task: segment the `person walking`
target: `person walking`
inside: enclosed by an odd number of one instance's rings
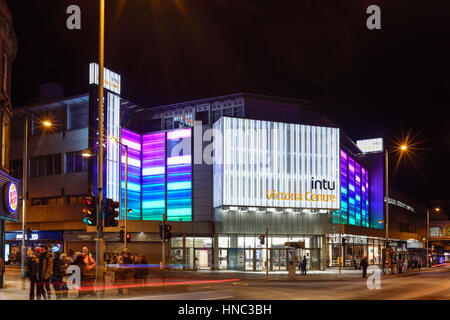
[[[65,275],[65,271],[63,269],[61,257],[61,253],[58,251],[59,252],[55,252],[54,258],[53,269],[52,282],[54,289],[56,297],[58,300],[62,298],[62,293],[64,284],[63,279]]]
[[[307,261],[306,256],[303,256],[303,259],[301,265],[302,274],[306,275]]]
[[[3,288],[3,279],[5,272],[5,265],[4,261],[1,256],[0,259],[0,288]]]
[[[84,266],[85,267],[81,269],[82,276],[82,280],[89,289],[87,290],[82,290],[84,291],[83,295],[93,295],[94,293],[93,284],[94,286],[95,273],[95,269],[96,265],[95,261],[90,254],[88,249],[87,247],[83,247],[82,252],[82,257]]]
[[[48,252],[47,248],[45,246],[41,248],[41,252],[39,256],[39,265],[37,277],[37,292],[38,300],[42,296],[44,300],[51,299],[50,281],[53,273],[53,259],[52,254]]]
[[[367,274],[368,262],[366,257],[365,257],[361,260],[360,265],[360,266],[362,269],[363,270],[362,275],[363,278],[367,278]]]
[[[354,270],[357,270],[358,269],[357,262],[355,257],[354,256],[352,261],[354,266]]]
[[[39,294],[36,294],[37,288],[37,277],[39,266],[39,262],[40,248],[36,248],[36,252],[35,254],[31,248],[29,248],[27,252],[26,267],[26,276],[29,278],[30,282],[29,300],[34,300],[37,295],[37,297],[38,301],[41,298]]]

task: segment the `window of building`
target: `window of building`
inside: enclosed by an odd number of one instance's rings
[[[9,125],[7,124],[6,119],[3,119],[2,124],[2,129],[1,134],[2,138],[1,145],[1,163],[2,167],[7,167],[8,157],[7,159],[8,151],[8,146],[7,142],[9,141]]]
[[[201,111],[196,113],[196,121],[201,121],[203,125],[204,124],[209,124],[209,111],[207,110],[205,111]]]
[[[223,112],[223,116],[233,116],[233,109],[231,108],[226,108],[228,109],[224,109]]]
[[[86,103],[82,103],[78,104],[73,104],[68,106],[67,111],[67,130],[71,130],[89,127],[88,126],[88,104]]]
[[[55,197],[51,198],[37,198],[31,199],[31,205],[33,206],[52,205],[63,205],[65,204],[65,200],[64,197]]]
[[[50,155],[30,158],[29,175],[31,177],[47,176],[52,175],[56,175],[61,174],[61,154],[54,154]]]
[[[66,173],[71,173],[84,172],[88,171],[88,159],[84,157],[81,155],[81,151],[77,151],[79,152],[70,152],[66,153]]]
[[[165,121],[165,129],[167,130],[172,129],[174,128],[173,119],[174,118],[166,118]]]
[[[212,114],[213,118],[212,121],[215,122],[221,118],[222,114],[222,110],[214,110],[213,112],[213,116]]]
[[[234,108],[234,116],[237,117],[244,117],[244,108],[242,107],[236,107],[238,108]]]

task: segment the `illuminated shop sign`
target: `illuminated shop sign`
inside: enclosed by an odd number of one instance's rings
[[[230,205],[237,206],[287,207],[294,208],[340,209],[339,129],[335,128],[311,126],[244,119],[223,117],[213,125],[221,134],[221,138],[214,140],[215,161],[214,166],[214,206]]]
[[[5,206],[7,210],[10,214],[15,214],[18,208],[18,203],[19,199],[18,190],[16,185],[14,182],[10,182],[5,186],[4,195],[4,200]]]
[[[25,235],[25,239],[26,241],[30,240],[32,241],[39,240],[39,235],[37,234],[32,234],[31,237],[31,239],[28,239],[27,235]],[[23,237],[22,234],[17,234],[16,236],[16,240],[22,240]]]
[[[383,139],[381,138],[377,138],[373,139],[369,139],[361,140],[356,140],[357,146],[363,153],[374,152],[378,152],[383,151]]]
[[[120,95],[121,91],[121,76],[118,74],[106,68],[104,68],[104,88],[119,95]],[[96,63],[90,63],[89,80],[89,84],[94,84],[98,85],[99,81],[99,65]]]

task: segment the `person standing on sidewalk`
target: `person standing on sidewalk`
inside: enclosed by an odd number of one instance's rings
[[[39,265],[37,279],[37,291],[38,299],[40,299],[40,296],[43,296],[44,300],[51,299],[50,281],[53,273],[53,258],[51,253],[49,253],[46,247],[41,247],[41,253],[39,257]]]
[[[368,262],[366,257],[364,257],[361,261],[360,266],[362,269],[363,270],[362,275],[363,278],[367,278],[367,274]]]
[[[36,252],[35,254],[31,248],[29,248],[27,252],[26,269],[26,275],[29,277],[30,283],[29,299],[34,300],[36,295],[37,287],[37,275],[39,267],[39,260],[40,248],[36,248]],[[37,299],[40,300],[40,296],[41,295],[37,294]]]
[[[301,265],[302,274],[306,275],[307,261],[306,256],[303,256],[303,259]]]

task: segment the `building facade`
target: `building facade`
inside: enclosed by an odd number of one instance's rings
[[[105,136],[118,139],[123,147],[108,139],[105,143],[105,197],[120,201],[121,214],[118,227],[105,227],[106,251],[122,251],[123,243],[119,236],[127,210],[127,230],[131,237],[127,247],[131,251],[145,254],[150,264],[162,261],[162,242],[159,236],[159,226],[164,214],[172,228],[170,241],[165,247],[168,261],[174,268],[193,269],[220,269],[262,271],[266,260],[270,270],[286,270],[290,262],[297,263],[300,257],[306,256],[309,269],[320,270],[339,265],[341,254],[343,265],[350,267],[366,256],[371,264],[382,264],[385,241],[383,152],[362,152],[342,130],[308,101],[246,93],[233,94],[162,106],[143,108],[120,98],[120,76],[108,70],[105,77]],[[51,244],[57,248],[79,251],[83,245],[94,249],[95,228],[84,225],[81,198],[96,190],[97,166],[94,159],[84,159],[80,152],[86,149],[96,150],[97,89],[98,66],[90,64],[90,93],[73,97],[56,99],[15,110],[18,120],[28,116],[30,120],[27,209],[27,225],[36,234],[33,241]],[[19,146],[11,148],[11,166],[21,179],[23,151]],[[23,122],[14,121],[13,146],[23,145]],[[12,247],[20,224],[9,223],[7,227]],[[41,126],[43,119],[51,119],[56,125],[50,130]],[[125,208],[125,160],[127,164],[127,208]],[[405,233],[402,222],[396,224],[393,219],[392,226]],[[396,235],[392,240],[405,238],[409,235]],[[407,210],[410,205],[398,200],[405,205],[400,208]],[[128,159],[125,159],[125,144],[128,148]],[[417,230],[408,229],[408,233],[417,234]],[[420,236],[415,236],[416,242],[421,242]]]
[[[18,191],[20,190],[20,183],[9,175],[10,130],[12,119],[11,88],[11,67],[17,53],[18,47],[17,39],[13,27],[13,22],[11,13],[5,1],[0,1],[0,121],[1,125],[0,136],[1,141],[0,156],[0,185],[2,196],[0,202],[0,256],[3,260],[6,254],[5,249],[5,221],[17,221],[18,217],[19,205]],[[3,280],[0,276],[0,289],[3,285]]]

